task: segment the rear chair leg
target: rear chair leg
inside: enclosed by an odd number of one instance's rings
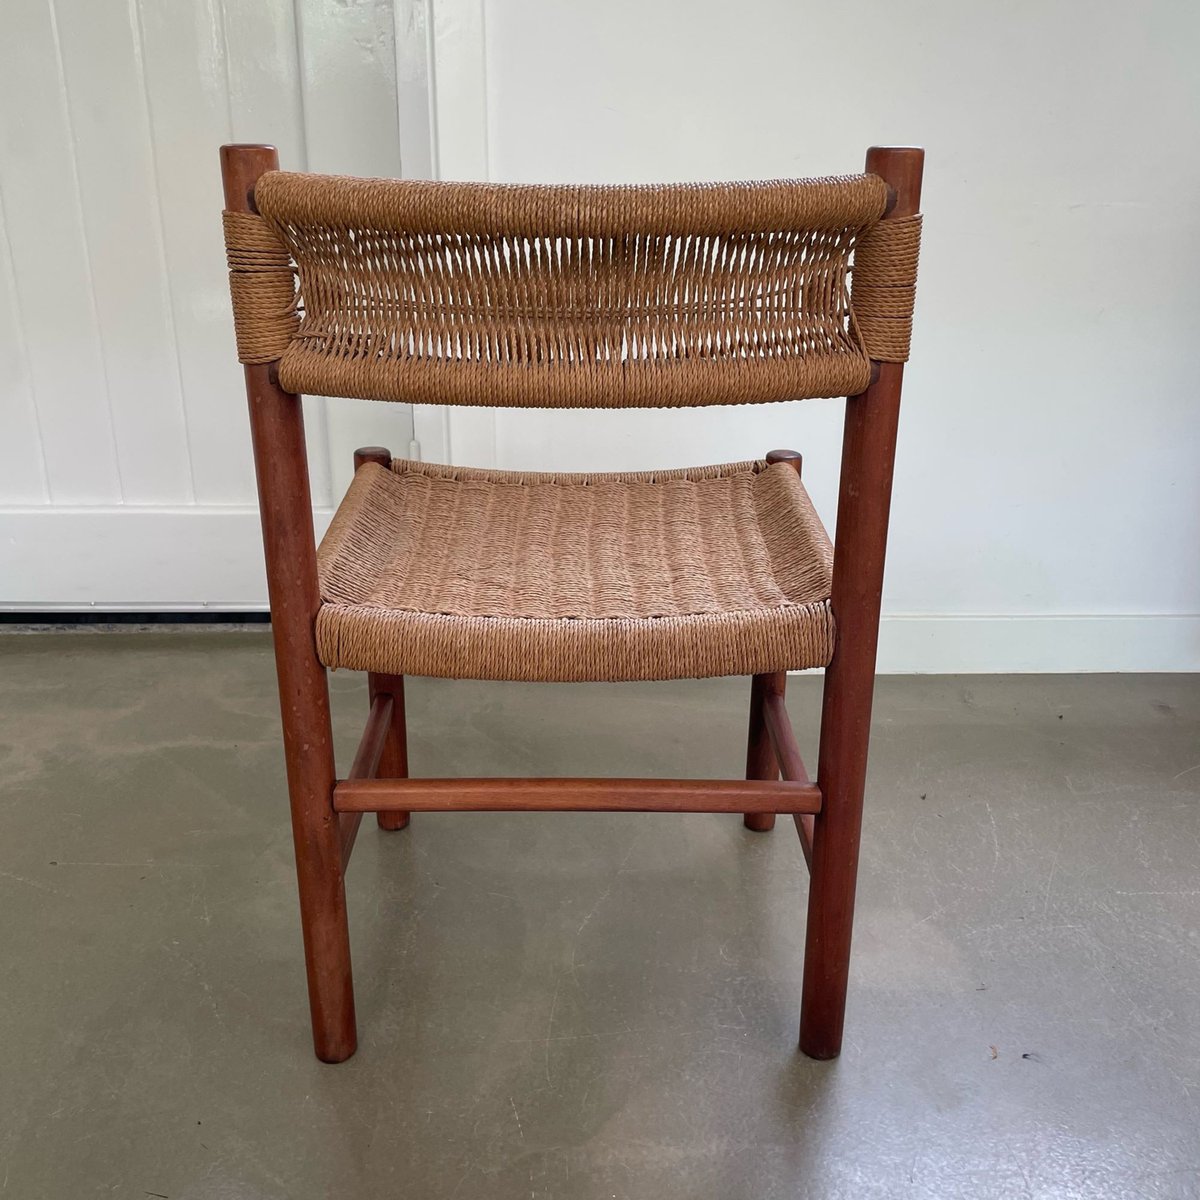
[[[400,676],[370,673],[368,677],[369,693],[372,704],[377,694],[391,695],[393,701],[391,725],[380,761],[378,776],[382,778],[407,778],[408,774],[404,690],[404,678]],[[397,831],[406,828],[410,820],[410,813],[402,811],[377,812],[378,828],[389,831]]]
[[[380,763],[378,774],[380,778],[407,778],[408,772],[403,677],[369,672],[368,681],[370,702],[380,694],[387,694],[393,697],[392,722]],[[356,472],[363,464],[371,462],[389,469],[393,458],[389,449],[382,447],[362,447],[354,452],[354,467]],[[410,814],[406,812],[378,812],[377,817],[378,828],[389,831],[399,831],[409,824]]]
[[[843,1037],[877,649],[888,512],[899,408],[902,365],[883,362],[867,391],[847,401],[833,578],[833,608],[838,624],[836,647],[824,679],[817,781],[822,805],[814,820],[800,1027],[800,1050],[814,1059],[832,1059],[841,1052]]]
[[[308,663],[294,673],[280,664],[280,683],[289,792],[314,1046],[317,1057],[328,1063],[342,1062],[355,1052],[357,1041],[346,900],[338,815],[331,806],[335,777],[327,684],[324,669],[311,670]],[[300,657],[293,647],[279,653]]]
[[[838,627],[835,651],[825,674],[817,781],[822,796],[814,824],[800,1026],[800,1049],[813,1059],[836,1058],[842,1047],[884,569],[903,370],[901,361],[875,362],[867,391],[847,399],[833,568],[832,607]],[[875,147],[868,151],[866,170],[887,180],[895,199],[884,219],[903,219],[915,214],[919,205],[924,152],[912,149]]]
[[[783,695],[786,684],[786,672],[753,675],[751,688],[746,778],[772,780],[779,778],[779,766],[763,718],[764,697],[773,692]],[[759,832],[769,831],[774,828],[776,817],[775,813],[758,812],[744,814],[744,824],[747,829]]]
[[[825,676],[818,775],[823,805],[814,818],[800,1024],[800,1048],[806,1055],[819,1060],[835,1058],[841,1051],[847,994],[873,689],[873,638],[866,661],[855,645],[839,646]]]
[[[755,675],[752,680],[746,779],[777,779],[779,775],[778,763],[762,718],[763,697],[771,690],[782,696],[786,685],[786,672]],[[794,450],[772,450],[766,456],[767,465],[785,463],[800,475],[802,470],[802,456]],[[775,824],[775,813],[751,813],[743,815],[746,829],[761,832],[771,831]]]
[[[356,1029],[339,817],[333,806],[335,768],[326,670],[317,657],[313,634],[320,598],[300,396],[282,390],[273,364],[256,362],[244,368],[261,515],[288,784],[314,1045],[318,1058],[337,1063],[355,1053]],[[277,152],[270,146],[229,145],[220,150],[226,209],[243,214],[251,211],[255,182],[265,172],[279,169]]]

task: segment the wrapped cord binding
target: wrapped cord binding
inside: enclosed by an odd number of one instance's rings
[[[238,357],[243,364],[262,364],[280,359],[299,328],[295,273],[288,251],[267,223],[257,214],[224,211],[223,221]]]
[[[853,311],[868,355],[873,361],[906,362],[909,356],[921,233],[921,215],[910,217],[879,221],[860,239],[855,250],[852,277]]]

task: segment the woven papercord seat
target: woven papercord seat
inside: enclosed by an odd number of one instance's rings
[[[386,673],[498,680],[553,681],[653,680],[760,673],[827,665],[833,652],[834,623],[829,604],[832,558],[831,545],[795,469],[785,463],[752,462],[646,474],[538,475],[461,469],[395,460],[391,470],[371,462],[361,466],[319,549],[321,604],[315,627],[319,658],[325,665]]]

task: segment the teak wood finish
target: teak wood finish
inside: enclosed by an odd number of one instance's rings
[[[786,673],[752,677],[745,780],[511,779],[408,779],[403,678],[371,673],[368,682],[371,705],[362,739],[347,779],[336,778],[326,672],[315,651],[314,624],[320,600],[300,397],[281,389],[272,363],[244,367],[264,541],[315,1052],[324,1062],[342,1062],[356,1050],[356,1032],[344,878],[363,812],[375,812],[381,829],[403,829],[411,811],[507,810],[741,812],[748,829],[767,832],[779,813],[792,814],[811,873],[800,1024],[800,1049],[823,1060],[838,1055],[842,1041],[884,564],[903,365],[873,361],[870,386],[847,400],[833,569],[832,606],[837,622],[837,646],[825,674],[817,778],[813,784],[801,759],[784,704]],[[871,148],[865,169],[890,185],[887,220],[913,216],[919,209],[924,152],[913,148]],[[279,168],[276,150],[266,145],[230,145],[220,150],[226,209],[254,213],[254,186],[260,174]],[[391,463],[390,452],[379,446],[357,451],[354,465]],[[799,453],[774,450],[767,459],[802,469]]]
[[[691,780],[596,778],[379,779],[351,778],[336,785],[333,806],[341,813],[388,811],[623,811],[817,813],[821,804],[819,790],[810,783],[795,784],[781,781]]]
[[[320,605],[310,489],[308,480],[301,399],[280,389],[270,365],[246,365],[244,369],[259,499],[277,671],[314,1044],[317,1056],[327,1062],[343,1061],[355,1052],[357,1041],[343,867],[343,831],[332,801],[336,783],[327,676],[316,655],[313,626]],[[221,154],[226,209],[239,212],[252,211],[253,186],[260,174],[278,167],[277,152],[270,146],[226,146]]]
[[[391,723],[379,768],[384,778],[404,778],[408,776],[406,730],[403,677],[371,672],[367,674],[369,695],[373,703],[379,695],[388,695],[392,698]],[[386,467],[391,465],[393,456],[386,447],[367,447],[358,449],[354,454],[353,461],[355,470],[370,461]],[[397,831],[407,827],[410,815],[403,811],[378,811],[377,816],[378,827],[388,831]]]

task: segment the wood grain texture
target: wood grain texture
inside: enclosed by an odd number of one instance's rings
[[[394,704],[391,695],[384,694],[373,696],[368,718],[348,777],[354,779],[371,779],[377,776],[391,727]],[[343,872],[350,859],[361,821],[362,813],[341,813],[339,817],[339,828],[342,851]]]
[[[847,400],[835,548],[832,601],[838,632],[835,654],[825,674],[817,782],[826,804],[813,823],[810,884],[799,1045],[808,1056],[827,1060],[841,1052],[883,580],[903,365],[880,362],[877,377],[866,392]],[[866,170],[884,178],[897,192],[890,218],[908,216],[919,210],[922,150],[873,148],[867,153]]]
[[[314,653],[313,624],[320,601],[300,397],[281,391],[269,364],[244,367],[269,592],[315,1053],[324,1061],[339,1062],[353,1054],[357,1043],[343,868],[343,845],[340,823],[331,803],[335,777],[333,743],[326,672]],[[274,147],[259,145],[222,146],[221,161],[226,208],[246,212],[256,178],[279,164]]]
[[[748,780],[777,780],[779,776],[779,765],[774,753],[764,720],[765,698],[772,693],[782,695],[786,685],[786,672],[752,675],[749,713],[746,774]],[[746,829],[756,832],[769,832],[775,826],[775,813],[745,810],[743,822]]]
[[[404,677],[372,672],[368,674],[368,690],[373,700],[386,695],[392,703],[389,727],[378,771],[380,778],[401,779],[408,777],[408,761]],[[410,821],[410,813],[401,809],[377,813],[377,824],[380,829],[393,832],[406,828]]]
[[[365,780],[339,781],[334,793],[334,806],[339,812],[400,810],[419,811],[629,811],[682,812],[818,812],[821,793],[814,785],[794,785],[779,781],[536,778]]]
[[[752,677],[746,777],[776,779],[780,772],[780,763],[764,722],[765,704],[768,698],[773,698],[782,705],[786,687],[786,673]],[[802,455],[788,448],[769,451],[765,458],[768,464],[784,462],[793,468],[799,477],[802,473]],[[775,827],[775,814],[749,813],[744,814],[744,827],[756,832],[767,832]]]
[[[805,784],[811,783],[807,769],[801,757],[792,726],[786,709],[783,691],[770,691],[763,700],[763,719],[782,778],[787,781]]]

